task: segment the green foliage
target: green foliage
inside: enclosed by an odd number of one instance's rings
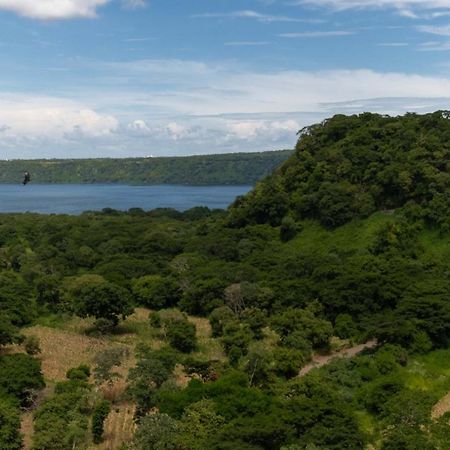
[[[129,384],[127,390],[129,395],[137,404],[137,416],[144,416],[151,408],[155,406],[155,393],[156,389],[161,387],[163,383],[169,379],[175,367],[178,357],[177,353],[172,348],[164,348],[157,350],[153,350],[147,346],[143,345],[138,345],[136,350],[137,362],[136,367],[129,370]]]
[[[176,450],[178,447],[177,441],[179,430],[179,426],[177,422],[169,416],[165,414],[153,414],[145,417],[141,420],[137,431],[134,438],[133,447],[137,450],[172,450],[170,449]]]
[[[104,422],[109,414],[110,412],[110,404],[107,400],[103,400],[95,406],[92,416],[92,430],[93,440],[96,445],[102,442],[102,438],[104,429]]]
[[[0,448],[3,450],[22,450],[22,436],[20,432],[20,416],[18,407],[8,398],[0,395]]]
[[[180,320],[171,320],[165,323],[164,326],[167,338],[171,346],[180,351],[184,353],[188,353],[194,351],[197,347],[196,326],[184,318]]]
[[[179,289],[176,283],[173,279],[156,275],[149,275],[133,280],[132,286],[132,292],[136,300],[140,305],[145,306],[151,309],[160,309],[174,306],[179,299]]]
[[[231,309],[227,306],[223,306],[213,310],[209,316],[209,320],[211,325],[213,337],[219,337],[223,335],[224,326],[229,323],[237,320],[236,316]]]
[[[82,381],[87,382],[91,374],[91,372],[89,366],[85,365],[81,365],[77,367],[69,369],[66,374],[66,378],[73,381]]]
[[[23,339],[19,333],[18,328],[13,325],[8,317],[5,313],[0,313],[0,345],[5,345],[19,342]]]
[[[25,351],[30,355],[36,355],[40,353],[41,353],[40,342],[38,337],[33,335],[32,335],[25,337],[24,343]]]
[[[293,239],[296,235],[299,230],[299,226],[296,224],[295,219],[288,215],[283,218],[281,222],[280,231],[280,237],[281,241],[286,242],[287,242]]]
[[[103,350],[96,355],[94,359],[95,366],[93,372],[96,384],[108,383],[112,383],[114,379],[122,377],[119,373],[113,370],[114,367],[119,367],[122,363],[122,361],[126,353],[124,349],[117,347]]]
[[[76,314],[82,317],[92,316],[104,322],[97,322],[97,327],[102,328],[106,325],[106,329],[101,329],[104,331],[117,325],[120,317],[124,319],[133,312],[128,291],[121,287],[108,282],[104,282],[97,285],[88,285],[81,288],[79,295],[74,302],[74,307]]]
[[[252,222],[278,224],[288,211],[297,217],[318,219],[326,227],[340,226],[354,218],[363,218],[378,210],[400,208],[410,201],[422,205],[430,204],[430,218],[439,224],[445,223],[448,200],[444,193],[449,184],[449,177],[446,159],[449,151],[447,141],[450,125],[445,112],[440,111],[425,115],[409,114],[399,117],[391,117],[367,113],[350,116],[337,115],[319,124],[301,130],[295,153],[276,173],[259,184],[255,190],[235,203],[231,209],[233,224],[241,225]],[[277,203],[277,208],[273,208],[273,203]]]
[[[0,163],[0,183],[17,183],[17,175],[23,172],[24,165],[33,174],[33,182],[44,183],[107,183],[152,184],[213,185],[235,185],[252,184],[268,174],[292,154],[291,150],[276,151],[253,153],[236,153],[228,154],[180,157],[133,158],[116,159],[112,158],[98,159],[83,159],[2,161]],[[133,208],[130,213],[138,214],[138,208]]]
[[[41,362],[25,354],[12,354],[10,355],[4,355],[0,356],[0,389],[19,400],[22,405],[27,406],[32,398],[34,392],[42,389],[45,385],[41,370]]]
[[[88,429],[90,409],[88,401],[89,388],[87,384],[75,380],[58,383],[55,390],[55,395],[46,399],[43,403],[37,410],[35,414],[33,442],[32,450],[71,450],[74,448],[81,448],[85,447],[88,441]]]
[[[202,450],[209,447],[210,442],[222,427],[225,423],[225,419],[221,416],[217,414],[216,404],[211,400],[202,400],[187,407],[182,416],[179,427],[179,434],[178,441],[183,448],[188,448],[191,450]]]
[[[272,316],[271,322],[272,326],[282,337],[286,337],[295,332],[297,337],[302,335],[305,340],[309,341],[314,348],[327,348],[333,332],[333,328],[330,322],[324,319],[320,318],[315,310],[316,305],[312,304],[307,309],[300,309],[290,308],[282,313]]]

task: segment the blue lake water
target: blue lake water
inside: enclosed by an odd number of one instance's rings
[[[206,206],[210,208],[225,208],[231,204],[237,196],[242,195],[251,190],[253,186],[190,186],[168,185],[140,186],[101,184],[85,185],[53,184],[31,184],[27,186],[4,184],[0,186],[0,212],[27,212],[73,214],[78,214],[87,210],[100,210],[107,207],[122,210],[137,207],[147,210],[158,208],[172,208],[182,211],[197,206]]]

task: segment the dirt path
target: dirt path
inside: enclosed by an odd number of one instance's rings
[[[351,358],[357,355],[366,349],[370,349],[376,347],[378,341],[374,340],[369,341],[359,345],[326,355],[314,355],[312,361],[302,368],[299,373],[299,376],[303,376],[310,372],[312,369],[319,368],[327,364],[332,360],[336,358]]]
[[[432,418],[434,419],[438,419],[448,412],[450,412],[450,392],[445,396],[433,407],[432,412]]]

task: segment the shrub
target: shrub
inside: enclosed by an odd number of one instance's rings
[[[103,433],[104,429],[104,422],[110,412],[110,404],[107,400],[102,400],[94,409],[92,419],[92,430],[93,440],[95,444],[99,444],[102,440]]]
[[[30,355],[36,355],[40,353],[41,353],[40,342],[37,336],[32,335],[27,337],[26,337],[24,341],[24,345],[26,353]]]
[[[171,346],[178,350],[182,352],[187,353],[191,352],[196,349],[197,345],[196,328],[194,324],[190,323],[186,318],[182,320],[172,320],[168,321],[165,325],[166,334],[168,339]]]

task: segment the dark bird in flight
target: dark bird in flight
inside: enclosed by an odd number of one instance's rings
[[[28,184],[31,180],[30,172],[26,171],[24,173],[23,185],[24,185]]]

